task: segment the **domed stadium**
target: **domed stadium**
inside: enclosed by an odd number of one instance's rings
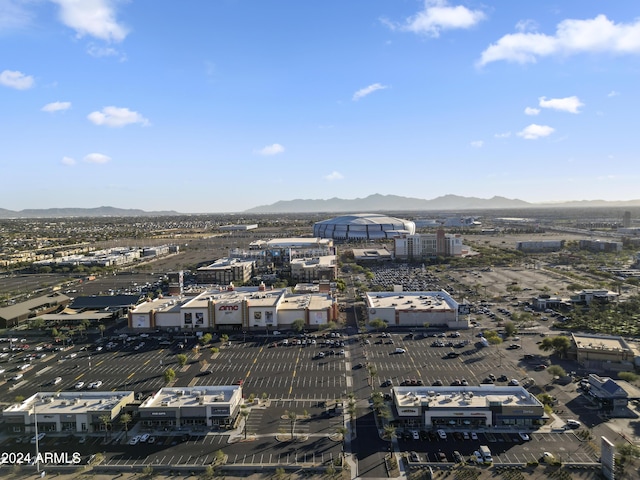
[[[379,214],[352,214],[321,221],[314,224],[313,232],[314,236],[324,238],[330,238],[336,240],[375,240],[391,238],[399,234],[415,234],[415,223],[411,221],[400,219]]]

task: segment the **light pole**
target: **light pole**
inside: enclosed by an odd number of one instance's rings
[[[37,402],[40,394],[36,394],[33,407],[34,407],[35,434],[35,440],[36,460],[36,464],[37,472],[40,472],[39,459],[39,440],[38,436],[39,434],[38,430],[37,411],[36,406],[37,408]]]

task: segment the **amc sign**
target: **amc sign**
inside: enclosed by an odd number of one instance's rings
[[[222,305],[218,307],[219,311],[237,311],[239,308],[239,306],[237,305]]]

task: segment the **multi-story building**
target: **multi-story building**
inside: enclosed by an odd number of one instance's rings
[[[210,265],[198,268],[196,272],[197,281],[201,284],[213,284],[226,285],[230,283],[245,283],[249,281],[253,275],[254,271],[254,262],[250,260],[241,260],[233,258],[222,258]]]
[[[295,282],[310,282],[322,280],[335,280],[337,277],[337,259],[335,255],[329,255],[327,256],[308,258],[295,258],[290,261],[290,272],[291,279]]]
[[[563,249],[565,244],[565,240],[540,240],[538,241],[520,241],[516,243],[516,249],[519,251],[532,253],[543,252],[558,251]]]
[[[623,247],[623,242],[618,242],[595,240],[584,239],[579,241],[579,249],[589,250],[595,252],[621,252]]]
[[[457,234],[446,234],[443,229],[438,229],[437,233],[429,234],[402,235],[394,238],[394,250],[396,259],[415,259],[434,258],[438,256],[461,256],[463,248],[461,235]]]

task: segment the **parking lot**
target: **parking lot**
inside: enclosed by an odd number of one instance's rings
[[[245,399],[252,394],[269,399],[267,408],[252,408],[246,423],[249,442],[235,441],[229,432],[198,432],[176,429],[165,431],[144,430],[141,425],[134,425],[128,437],[145,432],[155,437],[155,442],[129,446],[121,431],[106,441],[102,434],[89,435],[82,444],[75,436],[69,447],[88,456],[96,451],[104,452],[106,465],[205,465],[223,450],[229,464],[325,464],[341,452],[343,443],[334,439],[345,418],[327,416],[327,405],[354,392],[356,399],[368,399],[374,389],[388,393],[391,386],[414,382],[429,385],[439,381],[446,385],[464,381],[476,386],[492,373],[521,381],[531,377],[540,385],[550,382],[545,371],[535,371],[535,365],[544,359],[544,355],[527,362],[522,359],[526,351],[537,354],[538,335],[522,336],[519,349],[508,349],[508,344],[486,347],[478,344],[479,327],[452,336],[434,330],[385,334],[353,335],[334,339],[315,338],[316,343],[297,344],[298,336],[233,336],[228,344],[217,343],[220,352],[212,354],[207,347],[195,354],[196,339],[182,336],[158,338],[149,337],[114,341],[115,348],[96,351],[94,344],[79,344],[66,351],[49,353],[44,359],[34,361],[19,382],[8,381],[0,396],[0,401],[10,403],[18,394],[27,397],[38,391],[75,389],[77,382],[102,382],[98,389],[108,391],[132,389],[141,395],[147,395],[166,385],[162,374],[168,366],[177,370],[176,386],[243,384]],[[438,460],[441,451],[450,462],[456,449],[468,460],[480,444],[488,444],[494,453],[494,463],[518,463],[534,460],[546,451],[569,455],[576,462],[593,462],[598,457],[586,442],[581,442],[571,433],[533,433],[529,442],[521,441],[516,432],[502,433],[480,431],[478,440],[458,441],[451,430],[446,441],[421,436],[419,440],[405,439],[401,430],[397,447],[402,451],[417,451],[424,462]],[[303,417],[295,426],[296,442],[278,441],[277,437],[292,428],[285,412],[292,411]],[[186,353],[188,360],[184,367],[178,366],[177,353]],[[19,451],[25,448],[8,440],[7,447]],[[14,360],[0,365],[16,368],[19,364]],[[56,440],[54,435],[48,435],[43,444]],[[359,408],[358,415],[367,416],[367,410]],[[458,353],[458,357],[448,359],[450,351]],[[63,379],[54,386],[51,382],[58,377]],[[287,337],[289,346],[281,345]],[[401,347],[405,353],[395,353]]]

